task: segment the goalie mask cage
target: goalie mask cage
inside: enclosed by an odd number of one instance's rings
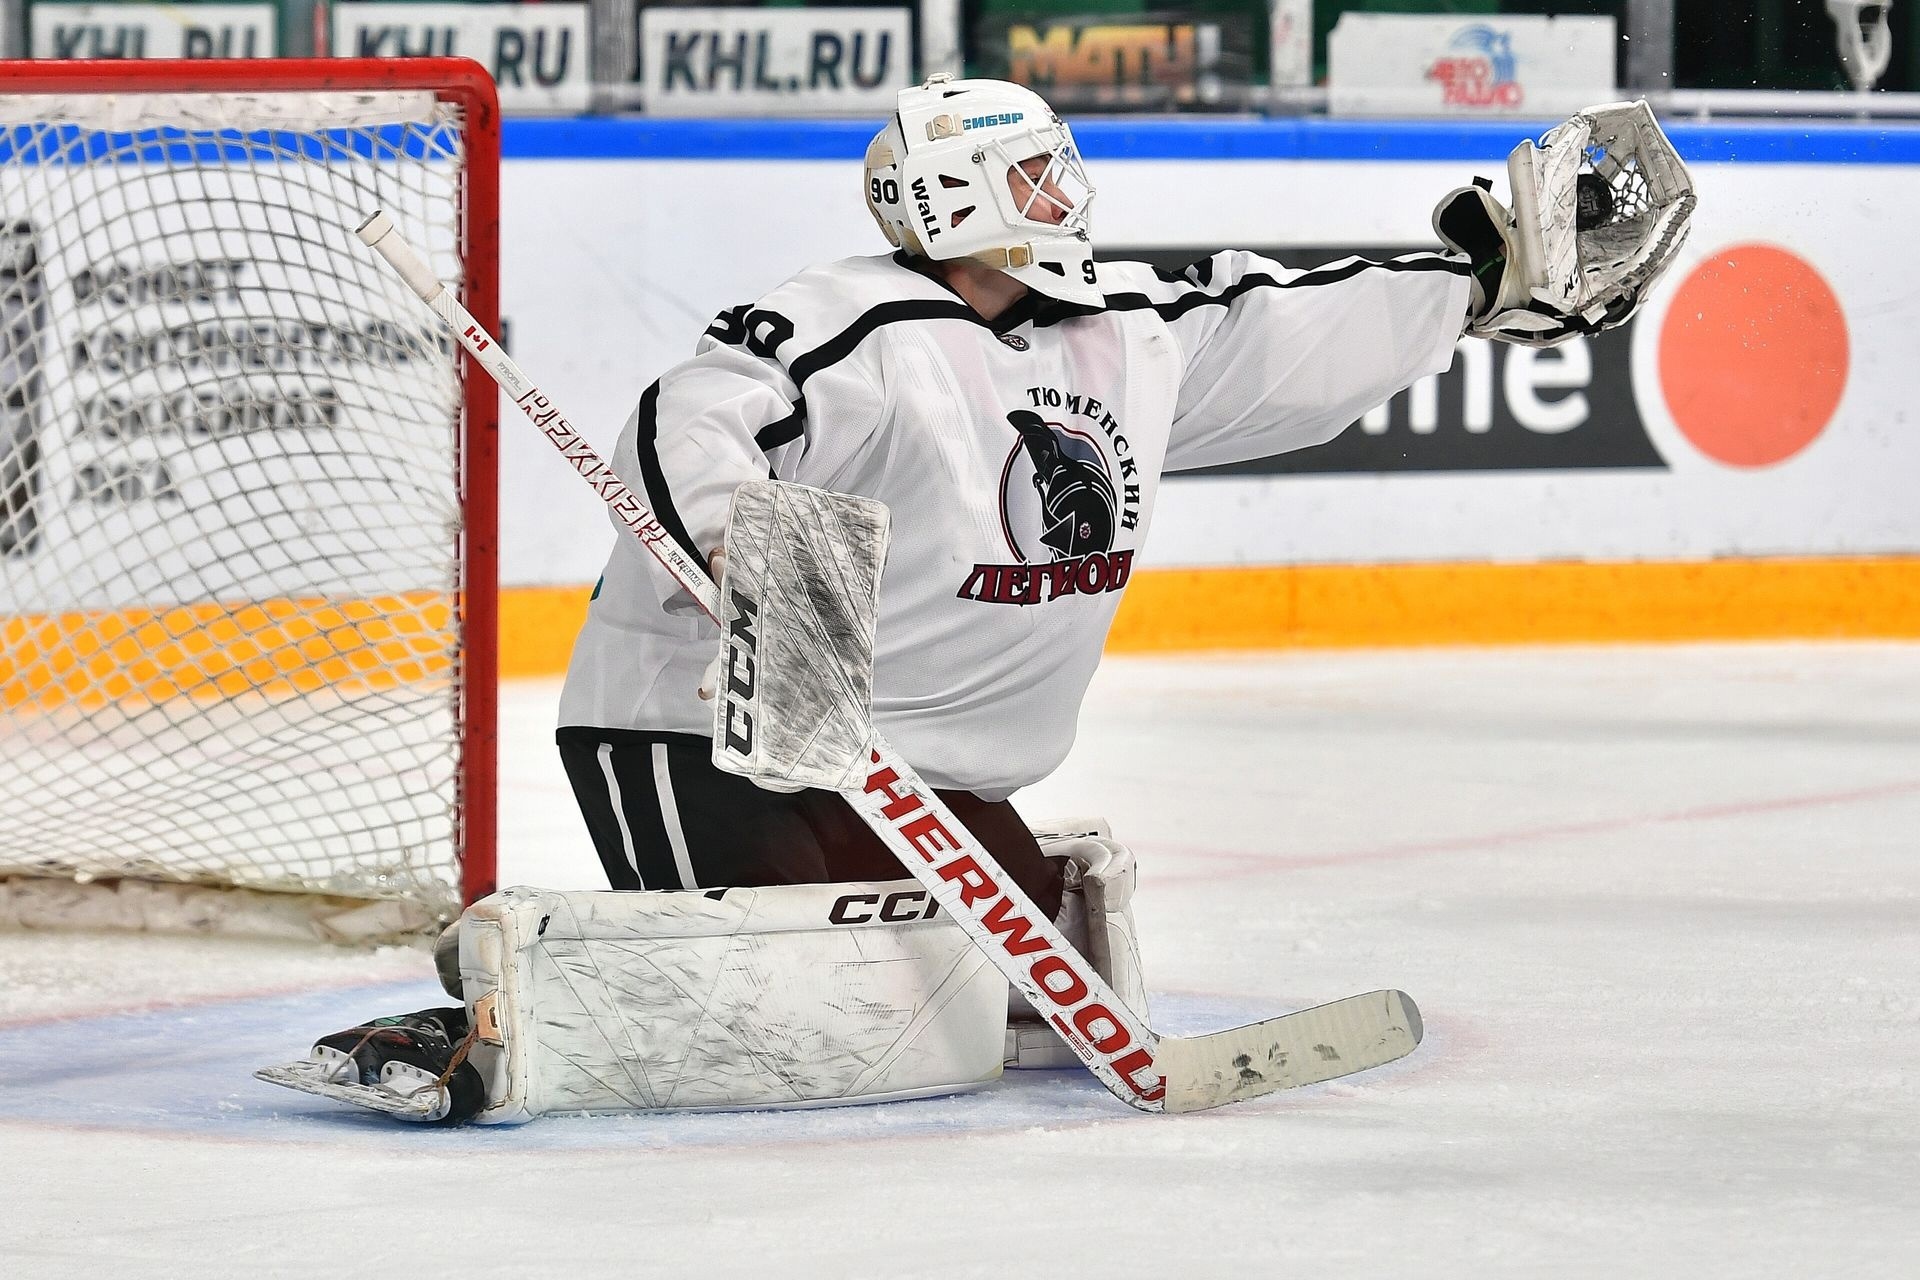
[[[388,209],[483,325],[497,327],[498,109],[493,84],[478,63],[453,58],[0,63],[0,924],[225,929],[377,940],[423,934],[493,887],[497,392],[436,319],[352,232],[368,210]]]

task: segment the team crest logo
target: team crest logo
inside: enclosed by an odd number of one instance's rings
[[[1045,421],[1038,413],[1017,409],[1006,416],[1019,435],[1019,447],[1009,454],[1001,482],[1002,519],[1010,547],[1026,563],[1111,550],[1116,520],[1115,490],[1096,443]],[[1037,544],[1031,531],[1038,528]]]
[[[1024,338],[1016,334],[997,334],[1000,341],[1015,351],[1024,352],[1030,348],[1030,343]]]
[[[1000,477],[1000,515],[1008,548],[1019,561],[1013,564],[976,564],[958,596],[990,603],[1038,604],[1068,595],[1118,591],[1129,578],[1133,550],[1114,548],[1117,531],[1137,527],[1139,485],[1127,483],[1134,469],[1130,455],[1122,460],[1123,476],[1118,485],[1104,440],[1126,447],[1111,414],[1099,414],[1100,402],[1071,397],[1076,409],[1089,405],[1094,412],[1086,425],[1052,421],[1029,409],[1012,410],[1006,416],[1015,436]]]

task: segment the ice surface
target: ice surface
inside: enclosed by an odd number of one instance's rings
[[[1159,1023],[1171,1031],[1215,1028],[1377,986],[1403,986],[1422,1003],[1429,1039],[1407,1060],[1364,1076],[1190,1117],[1136,1116],[1077,1072],[1022,1073],[974,1096],[817,1112],[547,1120],[514,1130],[411,1129],[254,1082],[247,1073],[360,1016],[437,1002],[426,956],[231,941],[0,935],[0,1276],[270,1276],[356,1270],[511,1276],[1219,1276],[1915,1276],[1920,1258],[1920,645],[1760,646],[1306,654],[1265,660],[1109,661],[1095,685],[1076,751],[1058,776],[1020,799],[1028,816],[1104,812],[1141,855],[1140,930]],[[599,875],[550,744],[555,684],[514,685],[503,708],[503,881],[591,888]]]

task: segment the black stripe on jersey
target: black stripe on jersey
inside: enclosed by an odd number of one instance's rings
[[[777,348],[792,336],[795,326],[784,315],[763,307],[748,304],[721,311],[704,335],[718,342],[743,350],[760,359],[778,362]],[[765,453],[801,437],[807,416],[804,397],[797,397],[789,416],[762,427],[755,435],[756,444]]]
[[[928,319],[955,319],[983,327],[992,326],[965,302],[923,299],[882,303],[863,313],[854,323],[823,345],[797,357],[788,364],[789,377],[801,388],[809,377],[849,356],[866,337],[876,330],[889,324]]]
[[[797,398],[791,413],[786,417],[769,424],[756,433],[755,443],[764,453],[801,438],[808,414],[803,396]]]
[[[1359,259],[1310,271],[1283,281],[1264,274],[1246,276],[1218,294],[1191,292],[1170,301],[1157,302],[1140,293],[1106,295],[1104,308],[1065,302],[1032,291],[997,321],[989,322],[965,302],[927,299],[905,300],[876,305],[826,343],[787,362],[788,374],[799,389],[808,378],[848,357],[868,335],[889,324],[936,319],[957,320],[1002,333],[1029,321],[1038,328],[1105,311],[1153,310],[1166,319],[1173,319],[1201,306],[1228,306],[1237,298],[1257,288],[1302,288],[1335,284],[1370,269],[1398,272],[1441,272],[1464,275],[1471,271],[1469,263],[1436,255],[1377,261]],[[804,422],[804,397],[791,416],[762,429],[755,439],[765,451],[800,436]]]
[[[636,450],[648,501],[660,523],[687,554],[700,564],[706,563],[705,554],[696,547],[673,502],[672,495],[661,468],[657,447],[659,383],[656,379],[644,392],[637,411]]]
[[[1066,309],[1056,320],[1099,313],[1101,308],[1062,303],[1031,290],[996,320],[989,321],[963,301],[929,261],[901,251],[892,256],[895,264],[922,275],[953,295],[953,300],[920,299],[883,303],[868,310],[828,342],[787,362],[788,375],[800,389],[808,378],[848,357],[868,335],[889,324],[932,319],[953,319],[1003,334],[1030,320],[1038,324],[1048,308],[1057,307]]]
[[[1218,294],[1191,292],[1171,301],[1157,302],[1140,293],[1107,295],[1107,310],[1153,310],[1164,319],[1172,320],[1202,306],[1227,306],[1239,297],[1258,288],[1289,289],[1330,285],[1347,280],[1365,271],[1374,269],[1395,272],[1438,272],[1462,275],[1470,274],[1471,266],[1468,262],[1432,255],[1379,262],[1357,259],[1305,272],[1284,281],[1264,274],[1246,275]],[[1036,325],[1056,323],[1071,314],[1037,316]],[[1202,260],[1210,266],[1206,276],[1211,279],[1211,260]],[[1079,309],[1077,314],[1088,314],[1087,309]]]

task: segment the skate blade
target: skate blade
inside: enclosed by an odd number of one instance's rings
[[[403,1121],[426,1123],[441,1120],[447,1112],[448,1100],[445,1089],[423,1088],[407,1094],[378,1085],[366,1085],[336,1078],[337,1064],[306,1059],[279,1066],[265,1067],[254,1071],[254,1077],[269,1083],[390,1115]]]

